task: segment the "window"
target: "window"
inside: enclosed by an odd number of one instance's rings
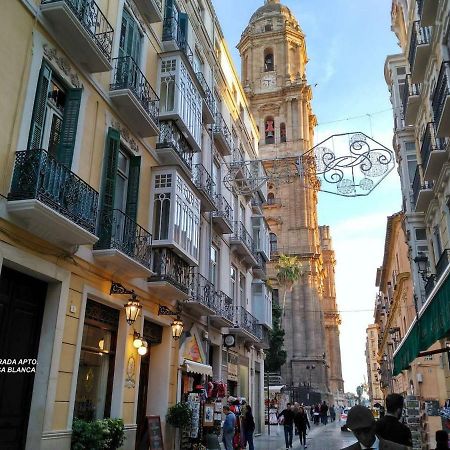
[[[406,161],[407,159],[408,177],[409,175],[410,184],[412,185],[414,178],[417,165],[417,161],[416,156],[417,155],[407,154]]]
[[[270,233],[269,237],[270,247],[270,253],[273,254],[277,252],[277,237],[275,233]]]
[[[245,207],[241,202],[240,205],[240,215],[239,219],[245,227],[246,214],[245,216]]]
[[[265,24],[264,29],[265,32],[269,32],[273,30],[273,26],[271,22],[269,22]]]
[[[264,50],[264,70],[265,72],[274,71],[274,61],[273,50],[270,48]]]
[[[117,329],[119,320],[119,311],[88,299],[86,307],[78,374],[74,413],[75,418],[86,420],[102,419],[110,416],[115,357]]]
[[[418,228],[420,229],[415,229],[415,232],[416,240],[426,241],[427,237],[426,236],[426,229],[422,228]]]
[[[217,247],[213,245],[212,244],[210,251],[210,280],[209,280],[214,286],[218,288],[218,283],[219,275],[218,277],[219,263],[219,251]]]
[[[240,306],[245,308],[246,306],[246,279],[244,274],[240,273],[239,284],[239,294]]]
[[[280,126],[280,139],[281,143],[285,143],[286,141],[286,127],[285,123],[281,123]]]
[[[273,205],[275,203],[275,199],[274,194],[273,192],[269,192],[267,196],[267,204],[269,205]]]
[[[442,245],[441,240],[440,231],[438,226],[434,226],[433,229],[433,245],[436,253],[435,258],[436,262],[439,260],[442,253]]]
[[[265,119],[265,144],[273,144],[275,141],[275,122],[272,116]]]
[[[128,11],[124,8],[123,12],[120,36],[119,45],[119,58],[128,56],[132,57],[139,67],[141,55],[142,36],[137,23]]]
[[[400,75],[404,75],[406,74],[406,70],[405,67],[397,67],[396,70],[397,75],[402,76]]]
[[[82,89],[68,89],[61,80],[44,61],[40,70],[33,108],[32,118],[27,149],[44,149],[62,164],[71,167],[75,142]]]
[[[235,266],[231,265],[230,270],[230,296],[233,300],[233,304],[236,305],[236,300],[237,280],[237,270]]]
[[[277,289],[273,289],[272,294],[272,299],[273,303],[279,306],[279,290]]]

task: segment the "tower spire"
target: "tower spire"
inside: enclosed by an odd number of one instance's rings
[[[265,4],[271,4],[278,3],[276,4],[280,3],[280,0],[265,0]]]

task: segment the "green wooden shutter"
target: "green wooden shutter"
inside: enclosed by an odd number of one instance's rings
[[[100,201],[100,214],[98,232],[99,240],[96,245],[96,248],[104,249],[110,247],[112,234],[114,201],[116,179],[118,167],[118,156],[120,144],[120,134],[118,130],[109,127],[107,137],[104,157],[101,194]]]
[[[33,109],[32,119],[29,137],[27,147],[29,149],[39,149],[42,145],[43,131],[46,112],[46,105],[50,81],[52,72],[50,68],[45,64],[43,64],[40,71],[36,92]]]
[[[126,214],[135,222],[137,218],[137,210],[139,191],[140,168],[141,162],[141,156],[132,156],[130,159],[130,164],[128,182],[128,187],[126,209]]]
[[[81,101],[82,91],[81,87],[76,89],[71,89],[67,92],[65,105],[64,106],[64,113],[60,141],[57,152],[57,160],[70,169],[72,164],[73,153],[75,144],[78,120]]]

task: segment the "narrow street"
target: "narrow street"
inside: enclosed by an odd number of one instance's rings
[[[313,426],[307,436],[307,448],[310,450],[339,450],[357,441],[351,432],[342,432],[338,421],[325,426],[321,425]],[[279,427],[279,435],[276,434],[277,427],[275,425],[271,430],[271,436],[263,436],[255,438],[255,450],[281,450],[285,449],[283,430],[282,426]],[[298,436],[294,436],[293,449],[301,449],[299,442]]]

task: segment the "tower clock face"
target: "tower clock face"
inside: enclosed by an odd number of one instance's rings
[[[276,85],[276,75],[272,73],[270,74],[265,74],[263,75],[261,80],[262,82],[262,87],[272,87]]]

